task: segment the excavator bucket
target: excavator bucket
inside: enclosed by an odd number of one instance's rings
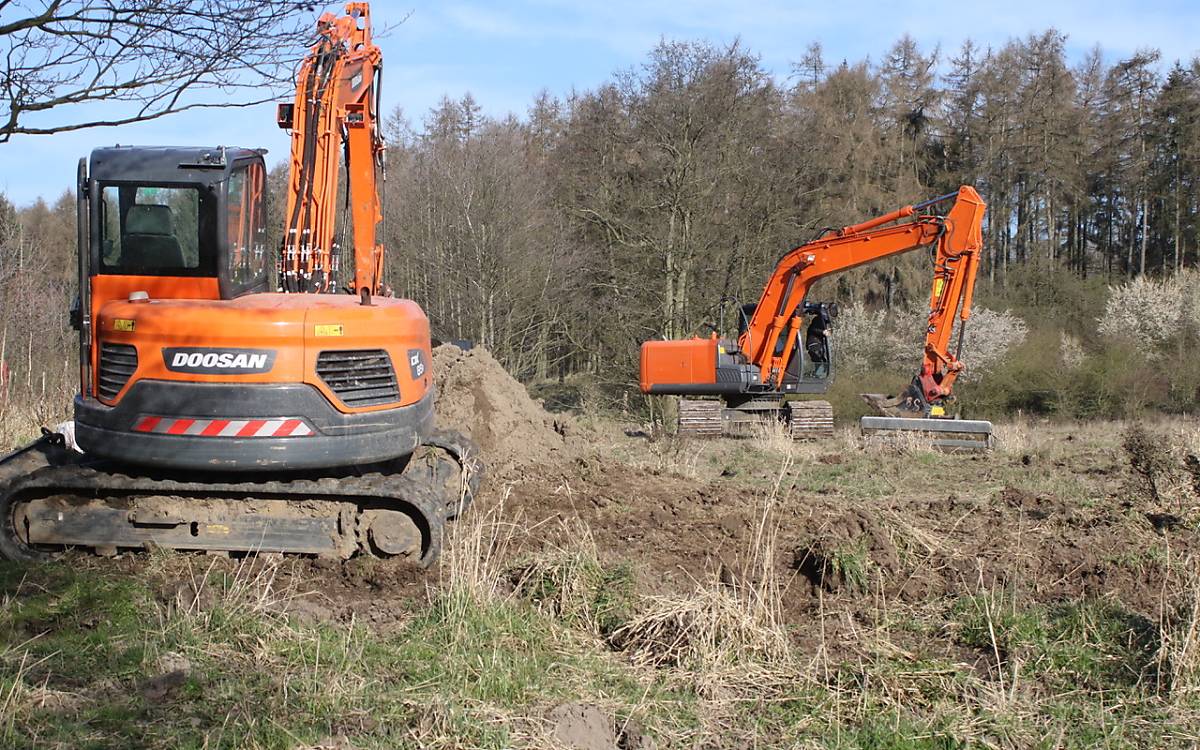
[[[860,425],[861,434],[868,439],[886,442],[900,443],[906,440],[928,440],[931,446],[942,450],[959,451],[987,451],[993,447],[993,427],[991,421],[928,417],[903,410],[900,399],[883,396],[879,394],[861,394],[865,401],[881,413],[877,416],[865,416],[861,418]]]

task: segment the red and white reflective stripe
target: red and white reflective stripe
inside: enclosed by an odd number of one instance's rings
[[[144,416],[134,426],[134,431],[146,433],[208,437],[303,437],[315,435],[313,429],[302,419],[295,418],[238,420],[232,419],[202,419],[170,418],[154,416]]]

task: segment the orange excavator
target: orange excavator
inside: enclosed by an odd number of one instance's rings
[[[679,411],[680,434],[705,435],[738,434],[765,420],[783,422],[794,439],[832,436],[833,416],[829,402],[803,399],[802,395],[825,393],[833,377],[836,304],[807,301],[811,285],[823,277],[927,246],[933,258],[933,281],[922,362],[915,378],[898,397],[863,394],[882,415],[863,418],[862,429],[865,434],[914,431],[932,434],[934,444],[958,449],[990,446],[991,424],[982,420],[947,419],[945,409],[953,401],[953,384],[965,366],[960,360],[962,338],[969,315],[982,241],[982,222],[986,206],[974,188],[964,185],[957,192],[905,207],[868,221],[830,232],[785,254],[778,262],[757,304],[742,306],[738,337],[722,339],[718,334],[675,341],[646,341],[641,348],[640,383],[643,393],[681,396]],[[929,210],[953,199],[953,205],[942,216]],[[958,344],[951,352],[957,318]]]
[[[284,234],[277,269],[279,291],[271,292],[266,228],[264,151],[239,148],[118,147],[97,149],[79,165],[77,213],[80,296],[71,318],[79,332],[80,384],[72,422],[0,462],[0,553],[11,559],[36,559],[68,546],[105,553],[146,546],[230,552],[277,552],[343,558],[359,555],[403,557],[425,566],[437,556],[444,521],[460,512],[478,487],[482,467],[473,444],[457,433],[435,430],[430,325],[417,303],[390,296],[382,281],[383,249],[375,234],[381,217],[378,187],[383,148],[377,121],[381,52],[372,42],[368,5],[353,1],[340,18],[326,12],[316,23],[316,40],[299,71],[294,103],[279,105],[278,122],[293,134]],[[344,154],[348,216],[338,217],[339,168]],[[341,262],[346,218],[353,227],[348,269]]]

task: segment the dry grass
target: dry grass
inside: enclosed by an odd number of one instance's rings
[[[577,518],[563,518],[544,532],[555,541],[546,549],[509,572],[513,590],[517,596],[534,604],[538,611],[570,626],[600,638],[608,638],[614,629],[622,623],[632,605],[634,582],[629,569],[623,566],[610,567],[601,563],[600,554],[590,527]]]
[[[786,457],[774,487],[757,510],[755,522],[736,570],[714,570],[688,594],[642,597],[635,615],[613,634],[612,641],[641,665],[673,671],[673,677],[696,687],[704,698],[745,696],[750,692],[788,684],[795,675],[792,645],[783,615],[781,583],[777,573],[778,537],[777,506],[792,459]]]
[[[756,448],[768,454],[783,458],[792,457],[805,450],[808,444],[794,440],[787,425],[783,421],[772,419],[764,419],[752,424],[751,436]]]
[[[1033,597],[1024,585],[964,582],[958,596],[916,601],[888,594],[890,569],[864,577],[865,585],[817,593],[799,620],[787,620],[784,597],[808,597],[780,557],[780,532],[811,504],[845,503],[848,493],[820,499],[824,487],[864,486],[886,474],[876,493],[917,492],[897,479],[915,463],[892,448],[887,459],[860,452],[854,431],[843,430],[834,441],[812,448],[815,457],[841,450],[838,462],[810,461],[804,445],[777,454],[753,441],[721,441],[733,456],[759,450],[777,461],[774,482],[763,490],[729,567],[699,573],[687,591],[647,594],[614,568],[585,522],[568,515],[532,526],[511,509],[520,486],[506,488],[449,526],[440,572],[401,638],[389,639],[352,625],[300,626],[283,616],[296,592],[282,561],[228,562],[193,556],[183,576],[187,584],[150,623],[142,669],[161,672],[177,660],[235,671],[238,691],[278,710],[277,721],[296,737],[254,724],[255,718],[223,705],[230,728],[209,738],[210,746],[258,746],[316,747],[325,744],[295,728],[309,716],[385,716],[398,730],[388,741],[427,747],[557,747],[545,712],[558,702],[577,700],[600,708],[619,723],[632,716],[652,728],[660,747],[737,746],[924,747],[922,743],[1013,748],[1046,745],[1160,746],[1169,739],[1196,735],[1200,677],[1200,578],[1194,558],[1169,560],[1176,576],[1168,586],[1146,658],[1157,668],[1138,678],[1129,613],[1106,600],[1048,604]],[[0,686],[0,744],[28,726],[36,705],[68,705],[73,696],[28,675],[43,668],[29,643],[0,657],[6,671]],[[949,557],[954,541],[938,536],[899,506],[887,506],[874,519],[900,555],[903,575]],[[1099,446],[1111,462],[1117,439],[1099,426],[1041,436],[1027,424],[1024,441],[1043,441],[1046,456],[1079,456],[1078,440]],[[952,474],[979,465],[996,487],[1008,481],[1002,471],[1024,472],[1016,440],[993,457],[970,462],[947,458]],[[150,559],[178,578],[178,555]],[[1183,424],[1171,424],[1180,446],[1193,446]],[[368,729],[347,732],[370,746],[380,740]],[[920,457],[922,467],[942,461],[942,453]],[[955,547],[956,559],[972,560],[977,553]]]
[[[1035,424],[1028,418],[1021,414],[1011,420],[994,424],[994,449],[998,452],[1011,455],[1040,454],[1045,450],[1046,445],[1044,425]]]
[[[863,441],[860,428],[856,425],[843,427],[835,430],[834,440],[829,444],[832,449],[838,449],[847,452],[855,452],[862,449],[863,445]]]
[[[589,527],[577,519],[562,519],[534,531],[506,519],[502,504],[470,515],[452,529],[444,560],[439,596],[459,594],[464,620],[470,617],[469,607],[506,607],[524,599],[542,613],[586,636],[600,638],[633,666],[644,691],[654,691],[659,682],[696,694],[701,703],[704,728],[699,736],[692,730],[659,729],[660,738],[675,738],[667,746],[700,736],[720,736],[722,722],[728,720],[744,701],[760,699],[764,695],[784,696],[809,678],[802,676],[783,610],[782,590],[777,564],[779,511],[793,459],[784,456],[774,486],[764,494],[733,569],[711,570],[695,583],[694,590],[684,595],[642,594],[621,587],[631,579],[601,561]],[[529,534],[556,540],[531,557],[514,556],[519,537]],[[643,699],[632,709],[635,713],[649,710]],[[569,642],[557,647],[571,650]]]
[[[703,460],[708,453],[708,441],[700,438],[681,437],[677,435],[664,435],[647,444],[650,460],[648,468],[661,473],[675,474],[684,478],[694,480],[701,477]]]
[[[1122,444],[1131,471],[1132,489],[1159,509],[1169,510],[1184,517],[1196,517],[1200,508],[1200,431],[1194,425],[1182,423],[1151,425],[1136,423],[1124,430]]]
[[[73,400],[78,385],[71,379],[69,370],[59,373],[40,372],[37,376],[19,380],[5,380],[0,376],[0,455],[14,449],[36,438],[43,427],[51,428],[60,423],[71,418]],[[0,357],[0,368],[3,361]]]
[[[0,653],[0,663],[6,663],[16,660],[17,664],[9,686],[0,696],[0,739],[15,736],[19,719],[33,706],[37,705],[36,689],[27,683],[26,673],[30,665],[30,655],[28,651],[23,650],[21,644],[7,647],[4,653]]]
[[[863,449],[869,453],[884,455],[895,454],[909,456],[926,453],[932,453],[935,449],[933,443],[934,438],[931,433],[915,431],[900,430],[892,432],[861,436]]]
[[[171,608],[163,613],[164,618],[175,616],[187,618],[206,628],[213,626],[214,618],[275,617],[286,610],[289,603],[305,594],[297,590],[295,579],[290,577],[284,585],[278,582],[282,567],[290,564],[280,555],[249,556],[236,560],[227,560],[219,556],[201,557],[159,551],[152,553],[165,564],[183,562],[180,583],[175,591]]]
[[[167,566],[174,566],[180,579],[173,596],[158,611],[158,634],[149,640],[144,659],[146,673],[154,675],[180,670],[190,672],[194,665],[217,663],[270,669],[272,683],[294,700],[312,708],[357,705],[370,693],[372,676],[361,668],[367,635],[363,630],[350,626],[337,634],[335,644],[313,623],[303,625],[290,616],[295,604],[317,593],[298,589],[299,576],[284,575],[295,562],[276,555],[249,557],[234,561],[188,556],[159,553]]]
[[[1163,605],[1159,614],[1160,649],[1158,653],[1159,687],[1167,693],[1174,704],[1181,705],[1193,703],[1196,696],[1200,696],[1200,571],[1197,560],[1189,556],[1174,566],[1174,592],[1164,592]]]
[[[512,486],[505,486],[498,501],[488,508],[476,507],[448,527],[439,570],[439,590],[462,607],[486,606],[511,595],[511,585],[508,578],[510,551],[516,537],[526,531],[517,519],[506,518],[506,503],[512,492]]]
[[[755,424],[752,434],[752,444],[755,449],[777,463],[785,461],[795,464],[814,461],[820,456],[839,449],[857,449],[857,438],[850,438],[855,432],[848,428],[836,430],[832,439],[808,439],[798,440],[793,438],[787,425],[779,420],[764,420]]]

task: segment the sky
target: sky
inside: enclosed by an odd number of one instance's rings
[[[1076,61],[1098,44],[1111,62],[1150,46],[1163,51],[1163,66],[1200,54],[1200,2],[1193,0],[1020,0],[966,2],[945,8],[933,3],[818,0],[532,0],[498,1],[374,0],[371,11],[376,28],[393,25],[385,36],[376,39],[384,54],[383,110],[388,113],[398,106],[416,123],[446,95],[456,99],[469,91],[487,115],[523,114],[542,89],[560,97],[597,87],[618,71],[638,66],[661,38],[726,43],[740,38],[744,48],[760,56],[763,67],[783,82],[811,42],[821,42],[827,63],[880,58],[901,35],[908,32],[926,52],[940,46],[943,59],[952,55],[966,38],[991,47],[1052,27],[1066,34],[1068,55]],[[233,145],[267,148],[269,165],[284,159],[289,145],[286,133],[275,126],[273,104],[249,108],[191,112],[134,125],[41,136],[16,137],[0,147],[0,192],[19,205],[56,198],[73,183],[76,163],[94,147],[118,143],[137,145]]]

